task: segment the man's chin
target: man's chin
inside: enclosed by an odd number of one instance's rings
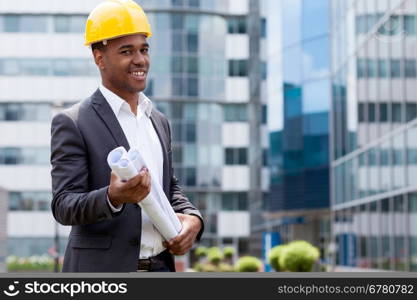
[[[145,84],[139,85],[132,85],[130,86],[130,90],[135,93],[138,93],[144,91],[146,88],[146,82]]]

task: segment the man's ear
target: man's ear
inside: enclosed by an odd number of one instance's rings
[[[93,57],[94,55],[95,64],[100,68],[98,69],[103,70],[105,67],[104,59],[104,55],[103,51],[102,51],[98,49],[94,49],[93,52]]]

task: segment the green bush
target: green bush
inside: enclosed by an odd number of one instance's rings
[[[215,264],[219,264],[223,258],[223,254],[219,248],[217,247],[212,247],[208,249],[207,258],[210,263]]]
[[[221,272],[234,272],[234,270],[233,266],[227,263],[220,263],[218,267],[218,271]]]
[[[287,271],[296,272],[311,272],[315,261],[319,259],[320,254],[318,249],[309,243],[305,241],[295,241],[288,244],[282,251],[279,258],[279,262],[280,268]]]
[[[203,246],[200,246],[195,249],[195,255],[199,258],[206,257],[207,255],[208,250],[207,248]]]
[[[235,254],[235,250],[234,248],[229,246],[230,247],[226,247],[223,249],[223,253],[225,257],[226,258],[231,259],[234,255]]]
[[[252,256],[243,256],[245,257],[241,257],[236,263],[235,266],[235,270],[238,272],[259,272],[262,266],[262,262],[257,258]]]
[[[205,264],[203,264],[202,267],[202,272],[216,272],[217,270],[215,266],[211,264],[207,263]]]
[[[201,263],[195,263],[193,267],[193,269],[197,272],[203,272],[204,265]]]
[[[44,271],[53,272],[54,270],[55,262],[53,258],[44,255],[42,256],[20,257],[14,256],[10,256],[6,258],[7,268],[8,272],[27,271]],[[58,267],[61,268],[61,266]]]
[[[270,251],[268,255],[268,260],[273,269],[277,271],[283,271],[282,267],[280,265],[279,261],[281,254],[282,256],[283,249],[285,249],[286,245],[278,245],[280,246],[273,247]]]

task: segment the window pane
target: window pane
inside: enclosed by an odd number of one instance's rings
[[[190,96],[198,96],[198,79],[196,78],[188,78],[187,83],[187,95]]]
[[[184,61],[183,57],[179,56],[173,56],[172,59],[172,72],[175,74],[183,73],[184,71]]]
[[[191,74],[195,74],[198,73],[198,58],[196,57],[188,57],[187,60],[187,73]]]
[[[189,186],[195,186],[196,184],[196,168],[186,168],[186,185]]]
[[[21,74],[24,75],[42,76],[46,76],[51,74],[51,61],[47,59],[22,59],[20,63],[21,69]]]
[[[366,66],[365,59],[357,59],[357,74],[358,78],[362,78],[366,77]]]
[[[240,60],[239,63],[239,76],[244,77],[248,75],[247,65],[247,61],[245,60]]]
[[[234,163],[234,152],[233,150],[235,149],[230,148],[226,148],[225,151],[225,164],[228,165],[233,165]]]
[[[229,17],[231,18],[228,18],[227,22],[228,28],[228,33],[236,33],[236,29],[234,28],[237,28],[237,19],[233,17]]]
[[[5,120],[9,121],[13,121],[20,120],[21,118],[21,105],[16,103],[8,103],[10,104],[5,104],[7,105],[6,108]]]
[[[70,18],[69,16],[61,15],[56,15],[58,16],[54,16],[54,31],[57,32],[61,33],[64,32],[69,32],[70,24]]]
[[[66,76],[70,75],[70,65],[68,60],[64,59],[55,59],[53,63],[53,75],[56,76]]]
[[[0,74],[5,75],[19,75],[20,73],[19,65],[17,60],[15,59],[3,59],[1,60],[0,61]]]
[[[237,24],[238,28],[237,29],[237,33],[242,34],[246,33],[247,32],[246,23],[246,18],[244,17],[239,17],[237,20]]]
[[[20,17],[20,31],[23,32],[47,32],[47,23],[48,17],[44,15],[37,15],[39,16],[31,15],[24,15]]]
[[[412,15],[407,15],[405,16],[404,17],[404,29],[405,33],[411,35],[415,35],[416,33],[416,16]]]
[[[18,32],[20,31],[19,24],[19,20],[20,20],[19,16],[15,15],[5,15],[4,18],[4,31],[7,32]]]
[[[380,103],[380,122],[387,122],[388,118],[387,105],[387,103]]]
[[[90,61],[87,59],[72,59],[68,62],[70,62],[70,72],[72,76],[86,76],[90,75],[90,70],[89,65],[90,67]]]
[[[239,148],[238,151],[238,163],[239,165],[243,165],[247,164],[247,149],[245,148]]]
[[[400,103],[393,103],[392,106],[392,121],[395,122],[402,122],[401,105]]]
[[[195,142],[196,140],[196,125],[194,124],[186,124],[186,141],[189,142]]]
[[[81,16],[77,16],[75,15],[70,17],[70,26],[69,31],[75,33],[83,33],[85,28],[86,18],[87,17]]]
[[[198,52],[198,34],[194,33],[188,33],[187,36],[187,48],[188,52],[193,53]]]
[[[184,19],[182,14],[173,13],[172,15],[171,13],[171,27],[174,29],[183,29],[184,27]]]
[[[237,209],[240,210],[248,210],[248,202],[247,193],[238,193],[238,205]]]
[[[406,58],[405,63],[405,76],[409,78],[415,78],[417,73],[416,62],[416,60],[407,60]]]
[[[383,78],[384,78],[388,77],[387,62],[385,59],[378,59],[378,77]]]
[[[233,193],[223,193],[222,198],[222,210],[225,211],[230,211],[234,210],[235,206],[235,194]]]
[[[368,78],[372,78],[376,77],[377,70],[376,61],[373,59],[368,59],[366,60],[367,68],[367,76]]]
[[[401,75],[400,64],[400,60],[396,59],[392,59],[391,62],[391,68],[390,70],[391,78],[399,78]]]
[[[412,120],[417,117],[417,103],[407,103],[406,106],[406,122],[408,122]]]

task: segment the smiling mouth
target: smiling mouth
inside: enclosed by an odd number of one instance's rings
[[[144,71],[136,71],[134,72],[129,72],[129,73],[134,79],[139,80],[145,80],[146,76],[146,72]]]

